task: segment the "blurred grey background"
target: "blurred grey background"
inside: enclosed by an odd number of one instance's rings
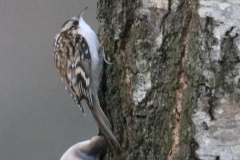
[[[84,18],[89,25],[96,31],[98,27],[97,25],[96,14],[97,1],[93,0],[25,0],[21,1],[17,0],[0,0],[0,98],[0,160],[58,160],[66,150],[72,145],[76,143],[90,138],[98,133],[97,126],[88,109],[85,116],[84,116],[65,90],[60,78],[55,67],[52,53],[54,38],[57,33],[64,22],[68,19],[79,14],[82,9],[87,6],[90,8],[84,13]]]

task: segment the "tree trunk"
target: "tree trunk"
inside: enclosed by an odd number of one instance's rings
[[[105,52],[108,60],[112,62],[112,65],[106,65],[103,81],[101,102],[105,112],[112,124],[114,133],[123,147],[121,151],[108,151],[104,159],[111,160],[173,160],[190,160],[194,159],[215,160],[240,160],[240,109],[239,105],[240,87],[240,39],[238,35],[240,31],[240,1],[236,0],[132,0],[99,0],[98,9],[98,18],[100,22],[99,34],[101,40],[104,40]]]

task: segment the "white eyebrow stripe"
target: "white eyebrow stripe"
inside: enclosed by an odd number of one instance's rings
[[[61,32],[68,30],[73,24],[73,21],[69,21],[62,27]]]

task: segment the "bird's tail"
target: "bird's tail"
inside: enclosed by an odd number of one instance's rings
[[[112,148],[115,148],[120,149],[121,147],[118,141],[114,135],[113,134],[111,128],[112,128],[110,123],[106,116],[102,110],[100,106],[98,98],[94,97],[92,97],[92,101],[93,107],[90,107],[92,112],[92,114],[98,125],[100,129],[100,130],[103,134],[106,139]]]

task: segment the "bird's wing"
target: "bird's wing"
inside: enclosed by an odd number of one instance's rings
[[[54,48],[54,57],[56,64],[66,88],[70,95],[79,106],[82,107],[79,102],[83,99],[86,99],[89,105],[90,104],[92,103],[92,99],[90,90],[90,86],[91,64],[91,56],[88,44],[84,37],[78,34],[75,36],[70,37],[72,38],[63,38],[67,36],[62,35],[58,36],[61,38],[56,39],[56,40]],[[84,112],[83,108],[82,111]]]
[[[88,44],[85,38],[79,34],[77,34],[75,40],[75,65],[73,66],[72,67],[74,77],[72,81],[73,88],[74,90],[77,94],[80,99],[85,98],[90,106],[92,105],[92,99],[90,90],[90,86],[91,66],[91,55]]]

